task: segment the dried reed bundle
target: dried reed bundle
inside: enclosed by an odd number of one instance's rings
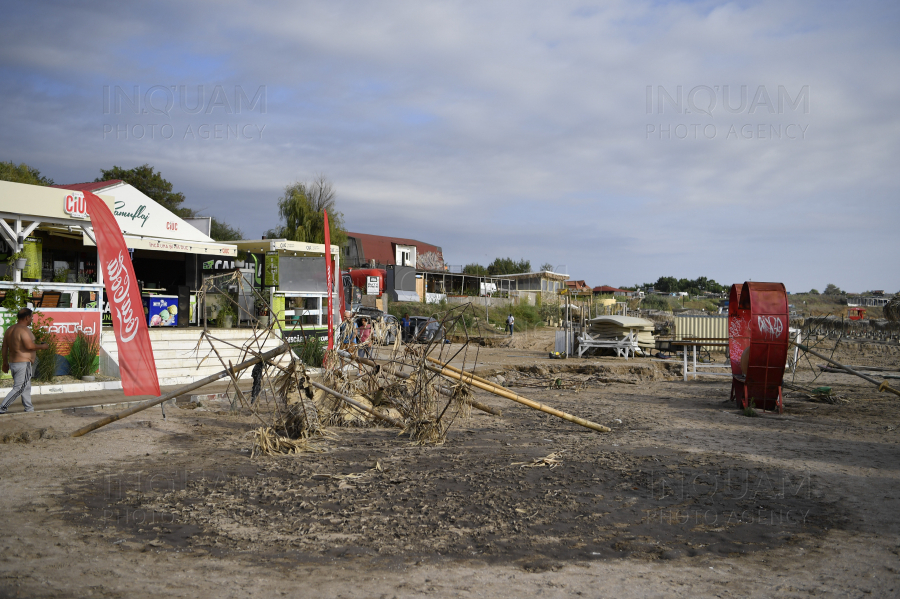
[[[406,430],[410,435],[415,445],[440,445],[444,443],[446,439],[447,429],[442,422],[434,419],[415,420]]]
[[[302,439],[322,432],[317,409],[313,400],[313,388],[309,383],[309,377],[303,365],[292,359],[282,373],[275,381],[276,393],[284,404],[285,412],[280,421],[275,423],[275,428],[282,430],[290,437],[296,439]]]
[[[555,452],[541,458],[535,458],[530,462],[516,462],[511,464],[511,466],[519,466],[522,468],[529,468],[547,466],[551,469],[562,464],[562,452]]]
[[[321,452],[322,450],[315,448],[311,448],[307,439],[293,439],[281,436],[272,427],[261,427],[253,431],[254,436],[254,440],[251,452],[251,458],[257,455],[262,455],[297,454],[303,452]]]

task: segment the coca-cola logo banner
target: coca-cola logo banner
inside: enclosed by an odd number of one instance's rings
[[[138,314],[143,315],[142,311],[136,314],[129,293],[132,281],[125,266],[125,259],[124,254],[120,252],[118,256],[107,264],[107,274],[111,310],[118,323],[121,334],[121,341],[127,343],[133,339],[138,330],[139,324],[139,318]]]

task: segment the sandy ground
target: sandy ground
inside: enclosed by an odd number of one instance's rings
[[[900,400],[852,377],[800,369],[794,381],[804,387],[831,386],[840,404],[813,402],[800,393],[787,393],[785,414],[748,418],[727,402],[730,380],[706,377],[683,383],[678,367],[645,359],[547,360],[544,340],[521,338],[508,347],[479,347],[479,368],[524,395],[614,428],[602,435],[482,392],[475,397],[504,411],[501,419],[476,411],[469,420],[455,422],[444,446],[419,447],[385,428],[332,429],[334,437],[319,444],[320,453],[250,459],[250,431],[260,423],[250,414],[233,415],[214,401],[199,409],[148,410],[77,439],[67,435],[102,414],[59,412],[9,415],[0,420],[0,472],[2,539],[0,596],[47,597],[94,596],[238,597],[257,596],[378,597],[484,597],[897,596],[900,592],[900,539],[898,481]],[[850,363],[899,367],[897,346],[839,347],[834,356]],[[558,379],[561,390],[545,386]]]

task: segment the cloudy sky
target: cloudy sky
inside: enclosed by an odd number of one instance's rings
[[[324,174],[333,182],[348,230],[419,239],[442,247],[448,264],[487,263],[497,256],[530,259],[534,267],[546,263],[592,285],[632,285],[665,276],[713,278],[724,284],[753,280],[783,281],[794,292],[833,283],[850,291],[899,288],[900,174],[900,4],[885,3],[745,2],[275,2],[117,3],[19,3],[5,9],[0,28],[0,159],[30,164],[59,183],[91,181],[103,167],[151,164],[187,196],[187,204],[222,218],[254,239],[277,222],[276,202],[285,184]]]

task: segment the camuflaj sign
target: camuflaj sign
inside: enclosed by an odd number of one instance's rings
[[[213,240],[169,210],[130,185],[124,185],[110,189],[108,193],[115,196],[113,212],[121,230],[127,235],[137,235],[184,242],[202,242],[209,243]]]

